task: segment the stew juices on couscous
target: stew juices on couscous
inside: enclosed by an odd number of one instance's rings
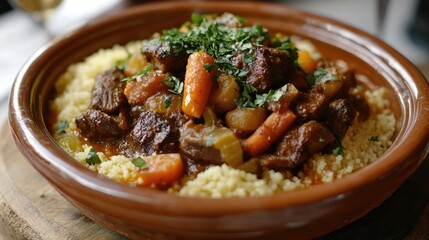
[[[154,34],[152,38],[98,51],[81,62],[71,65],[55,84],[56,94],[50,105],[52,134],[61,147],[83,165],[114,180],[133,186],[149,187],[183,196],[212,197],[232,197],[261,196],[330,182],[343,177],[373,162],[390,146],[396,123],[383,88],[368,90],[358,84],[355,78],[355,71],[339,59],[325,59],[310,41],[294,36],[287,36],[280,33],[273,34],[258,24],[246,24],[245,20],[232,14],[226,13],[222,15],[192,15],[191,20],[180,27]]]

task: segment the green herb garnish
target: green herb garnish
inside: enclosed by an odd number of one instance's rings
[[[152,40],[168,43],[168,48],[164,49],[175,55],[185,52],[189,54],[197,51],[202,50],[216,59],[215,63],[211,66],[205,66],[207,71],[211,70],[215,65],[219,70],[235,77],[240,86],[241,92],[240,97],[235,101],[240,108],[253,107],[255,95],[254,86],[251,87],[242,80],[249,74],[249,69],[241,69],[235,66],[233,59],[238,53],[242,54],[244,62],[249,63],[255,60],[253,54],[255,47],[263,45],[268,39],[268,31],[260,25],[256,24],[247,27],[231,28],[226,27],[220,22],[213,21],[211,22],[204,19],[201,15],[193,14],[190,20],[196,25],[187,32],[183,33],[176,28],[171,29],[164,31],[160,39]]]
[[[334,76],[323,68],[317,68],[313,73],[308,75],[306,78],[307,81],[310,86],[314,85],[315,83],[320,81],[324,82],[329,81],[336,81],[339,79],[335,76]]]
[[[167,108],[171,105],[173,97],[173,96],[170,95],[166,97],[164,101],[164,107]]]
[[[66,129],[70,126],[69,125],[68,121],[60,121],[58,125],[58,126],[55,131],[57,135],[61,135],[65,133],[66,133]]]
[[[94,149],[95,148],[91,148],[85,160],[86,160],[86,163],[90,165],[100,164],[101,162],[100,158],[99,157],[96,153]]]
[[[235,104],[241,108],[255,108],[254,97],[254,96],[256,93],[256,89],[255,87],[251,85],[246,83],[242,83],[242,89],[241,93],[237,99],[235,99]]]
[[[345,154],[344,153],[344,149],[341,142],[340,138],[336,136],[335,139],[335,140],[333,144],[333,151],[332,153],[336,156]]]
[[[301,67],[300,66],[299,62],[297,61],[298,57],[298,49],[295,47],[294,46],[290,38],[289,37],[282,40],[277,39],[273,42],[273,46],[279,50],[281,50],[285,52],[294,63],[294,66],[297,68]]]
[[[177,77],[173,76],[168,76],[161,82],[169,88],[168,91],[175,94],[181,94],[183,90],[183,82],[178,79]]]
[[[279,101],[279,100],[287,90],[287,85],[285,85],[281,88],[276,90],[272,90],[272,88],[268,93],[260,94],[256,94],[256,98],[254,104],[258,107],[262,107],[266,102],[271,101]]]
[[[321,137],[319,138],[319,142],[325,142],[325,139]]]
[[[148,169],[149,167],[149,166],[146,162],[145,160],[140,157],[139,157],[132,159],[132,163],[141,170]]]
[[[131,77],[125,78],[120,81],[126,82],[129,82],[135,80],[139,77],[146,75],[153,69],[151,65],[147,65],[145,69],[140,70],[139,73]]]
[[[207,17],[203,15],[196,13],[192,13],[191,18],[191,23],[195,24],[195,25],[199,26],[202,22],[207,20]]]

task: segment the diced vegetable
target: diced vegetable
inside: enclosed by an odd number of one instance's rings
[[[176,153],[170,154],[161,154],[145,157],[141,157],[147,165],[147,167],[139,171],[139,175],[143,181],[142,186],[162,187],[169,186],[180,178],[183,174],[184,167],[181,158],[180,154]]]
[[[180,109],[182,100],[182,98],[180,95],[169,93],[164,91],[153,95],[147,99],[144,105],[145,109],[151,111],[153,111],[165,114],[171,113]]]
[[[244,150],[252,156],[256,156],[261,154],[265,152],[279,137],[283,135],[286,131],[293,123],[296,118],[295,114],[289,110],[283,113],[273,112],[253,134],[247,139],[243,143]]]
[[[217,116],[213,109],[210,107],[206,107],[203,113],[203,117],[206,125],[216,125],[216,124],[218,120]]]
[[[260,172],[261,168],[260,164],[259,164],[257,159],[255,158],[253,158],[239,166],[237,168],[244,171],[248,173],[258,174]]]
[[[56,137],[56,139],[58,142],[60,146],[61,146],[69,152],[74,153],[83,151],[83,148],[81,143],[79,140],[80,138],[72,133],[73,132],[66,132],[66,133]]]
[[[230,128],[236,129],[242,131],[254,131],[265,121],[266,117],[265,109],[263,108],[245,109],[241,108],[237,108],[228,112],[225,118],[226,125]]]
[[[182,104],[182,111],[186,114],[193,117],[200,118],[203,112],[209,98],[213,83],[212,80],[215,74],[215,70],[208,71],[207,66],[210,66],[214,63],[215,59],[203,51],[193,53],[189,56],[188,61],[186,68],[183,97]]]
[[[142,53],[138,52],[139,53],[134,53],[128,61],[124,70],[125,75],[128,77],[130,77],[138,74],[140,71],[141,70],[146,68],[148,64],[148,62],[145,57]]]
[[[236,106],[235,100],[239,97],[240,93],[240,89],[234,77],[230,75],[225,74],[221,74],[217,79],[218,87],[212,93],[210,97],[210,101],[215,107],[217,111],[224,112],[234,109]]]
[[[165,74],[154,72],[153,71],[139,77],[134,80],[127,82],[124,92],[127,98],[129,103],[131,106],[140,105],[144,105],[144,104],[148,98],[156,93],[161,91],[167,88],[162,82],[167,75]]]
[[[222,127],[224,128],[216,128],[213,132],[208,135],[204,137],[205,145],[208,147],[212,147],[219,150],[222,161],[233,167],[237,167],[243,163],[243,153],[240,141],[237,138],[230,129]]]
[[[300,65],[301,68],[307,73],[311,73],[316,69],[317,65],[317,61],[314,60],[308,51],[304,50],[298,50],[298,61]]]

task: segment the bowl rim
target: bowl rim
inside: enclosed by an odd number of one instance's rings
[[[30,91],[27,84],[36,77],[36,73],[32,70],[41,56],[51,51],[56,44],[67,42],[69,38],[78,32],[85,31],[89,32],[121,19],[136,15],[141,15],[146,12],[157,11],[169,8],[169,2],[143,4],[115,15],[88,24],[45,45],[30,58],[20,71],[14,83],[9,102],[9,120],[13,136],[21,151],[40,172],[41,163],[35,163],[41,161],[60,171],[63,178],[70,179],[85,188],[105,196],[109,196],[119,200],[153,206],[157,209],[164,209],[165,213],[176,215],[217,215],[276,209],[295,206],[302,206],[313,202],[326,201],[341,197],[353,190],[371,183],[390,174],[406,161],[408,157],[418,150],[422,149],[421,159],[429,153],[429,131],[420,131],[429,128],[427,124],[420,120],[429,118],[429,89],[428,84],[423,76],[411,62],[381,40],[365,32],[336,20],[273,3],[249,2],[223,2],[222,5],[229,7],[242,7],[257,6],[274,12],[279,11],[289,14],[299,15],[317,27],[331,27],[337,35],[352,34],[353,40],[363,43],[369,43],[369,47],[379,47],[378,57],[394,60],[392,67],[397,67],[400,74],[413,75],[413,82],[405,81],[416,100],[409,112],[415,116],[414,121],[407,121],[408,123],[395,140],[392,145],[379,159],[368,166],[333,182],[302,189],[279,193],[267,196],[257,197],[213,199],[194,197],[183,197],[156,190],[130,187],[102,177],[74,161],[72,157],[60,149],[52,139],[45,135],[47,131],[45,126],[38,126],[34,119],[38,117],[30,103],[22,105],[20,97]],[[175,2],[177,7],[193,9],[204,9],[216,6],[216,2]],[[400,150],[401,144],[407,144],[411,135],[418,143],[404,150]],[[44,174],[51,183],[55,180]],[[222,208],[212,207],[221,204]],[[43,135],[43,140],[37,137]],[[29,150],[33,153],[24,153]]]

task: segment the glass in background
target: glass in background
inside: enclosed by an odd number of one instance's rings
[[[16,8],[17,8],[28,14],[35,22],[44,26],[54,10],[62,3],[62,0],[8,0],[10,4]]]

